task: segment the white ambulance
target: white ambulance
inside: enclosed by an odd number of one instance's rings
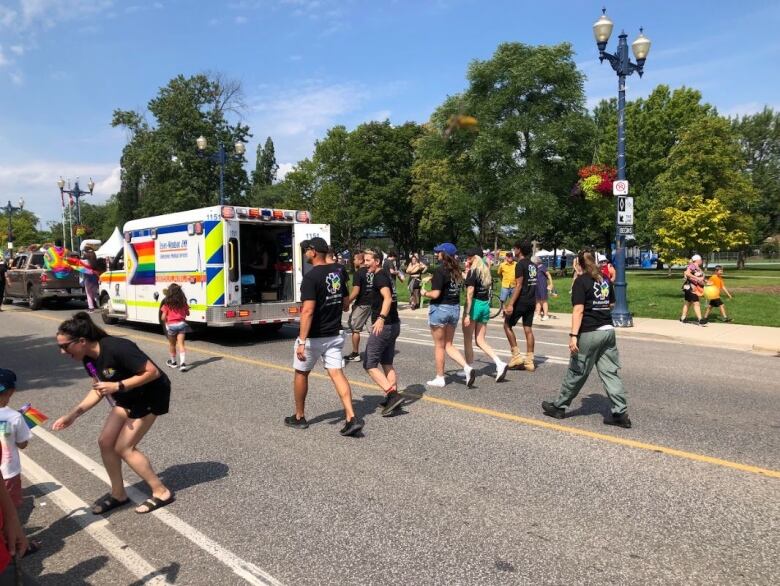
[[[256,325],[271,324],[275,327],[299,320],[300,284],[305,269],[300,246],[302,241],[319,235],[330,243],[330,226],[310,224],[310,214],[306,211],[225,206],[209,207],[130,221],[124,226],[124,248],[110,264],[110,270],[101,275],[99,293],[103,320],[110,325],[120,320],[155,323],[160,323],[160,305],[170,284],[177,283],[182,287],[190,306],[189,322],[209,326],[230,326],[242,323]]]

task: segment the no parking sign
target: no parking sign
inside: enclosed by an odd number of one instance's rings
[[[613,196],[623,196],[628,195],[629,191],[629,184],[627,180],[617,180],[613,182]]]

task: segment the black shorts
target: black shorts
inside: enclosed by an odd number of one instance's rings
[[[170,393],[170,382],[163,388],[159,387],[153,390],[144,390],[136,396],[125,397],[121,400],[117,402],[117,406],[124,408],[131,419],[139,419],[151,413],[158,416],[168,413],[169,409]]]
[[[685,289],[683,290],[684,294],[684,298],[686,302],[698,302],[700,298],[691,289]]]
[[[394,359],[396,340],[400,334],[400,322],[384,325],[382,331],[378,336],[372,331],[368,339],[366,346],[363,367],[367,370],[372,368],[376,368],[380,365],[392,365]]]
[[[717,299],[711,299],[709,302],[710,307],[715,307],[715,308],[719,307],[723,305],[723,301],[719,298],[715,298]]]
[[[513,313],[509,316],[505,317],[505,321],[510,327],[514,327],[522,317],[522,325],[525,327],[532,327],[535,307],[534,305],[525,305],[518,302],[514,307]]]

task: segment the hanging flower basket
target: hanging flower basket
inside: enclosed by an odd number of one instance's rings
[[[578,172],[579,179],[573,188],[571,193],[573,197],[579,197],[591,201],[595,201],[604,198],[611,198],[613,195],[612,190],[613,186],[613,182],[616,178],[616,168],[602,164],[595,164],[582,167]]]
[[[77,224],[79,225],[74,225],[74,231],[76,235],[76,236],[81,237],[85,236],[91,232],[91,230],[88,226]]]

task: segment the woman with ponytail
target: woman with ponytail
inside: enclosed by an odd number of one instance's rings
[[[135,509],[138,514],[149,513],[174,501],[174,494],[161,481],[152,468],[148,458],[136,448],[158,416],[168,412],[170,393],[170,382],[166,375],[130,340],[109,335],[95,324],[86,312],[79,312],[59,326],[56,338],[60,352],[82,363],[93,382],[91,390],[71,412],[55,421],[52,427],[54,431],[63,430],[105,398],[109,406],[109,412],[98,440],[103,461],[111,483],[111,492],[96,500],[92,509],[93,514],[102,514],[129,503],[122,476],[122,460],[150,486],[152,496]]]
[[[596,253],[588,248],[577,255],[582,272],[575,280],[572,289],[572,323],[569,335],[570,362],[557,399],[552,402],[542,401],[542,409],[546,415],[559,419],[565,418],[565,410],[581,390],[594,366],[601,379],[606,393],[612,404],[611,418],[604,423],[630,429],[631,422],[628,416],[625,392],[619,373],[620,365],[615,333],[611,317],[611,309],[614,304],[614,290],[611,282],[603,277],[599,269]]]
[[[458,262],[455,257],[457,250],[453,243],[443,243],[433,249],[440,263],[434,272],[431,282],[431,291],[421,291],[422,296],[430,299],[428,321],[434,345],[436,376],[425,384],[434,387],[443,387],[447,384],[444,376],[445,356],[448,355],[463,368],[466,374],[466,381],[468,388],[474,385],[476,373],[466,362],[462,354],[453,344],[454,335],[460,316],[460,292],[463,285],[463,276]]]

